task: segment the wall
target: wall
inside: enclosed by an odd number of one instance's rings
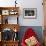
[[[7,7],[14,6],[15,3],[13,2],[16,0],[0,0],[0,6],[3,7]]]
[[[43,26],[44,22],[43,24],[43,19],[44,15],[43,17],[43,11],[42,0],[23,0],[25,1],[21,0],[17,0],[17,2],[18,4],[16,5],[20,7],[20,13],[19,11],[20,15],[19,20],[19,24],[22,26]],[[23,8],[37,8],[37,18],[35,19],[24,19],[23,16]],[[5,7],[9,6],[7,7],[11,6],[15,6],[15,5],[14,1],[16,0],[8,0],[10,1],[6,0],[0,0],[0,6],[2,7],[6,6]]]
[[[21,13],[20,18],[20,25],[25,26],[42,26],[43,24],[43,11],[42,0],[26,0],[22,2],[21,7],[22,7],[21,10],[20,15]],[[23,8],[37,8],[37,18],[35,19],[24,19],[23,16]]]

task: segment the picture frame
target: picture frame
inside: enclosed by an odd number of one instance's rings
[[[9,10],[2,10],[2,15],[9,15]]]
[[[33,19],[35,19],[37,15],[37,8],[24,8],[23,10],[24,18]]]
[[[18,12],[14,10],[10,10],[9,13],[11,15],[16,15]]]

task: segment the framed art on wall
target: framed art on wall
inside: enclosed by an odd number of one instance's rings
[[[9,10],[2,10],[2,15],[9,15]]]
[[[30,19],[36,18],[37,14],[37,8],[24,8],[23,10],[24,18],[32,18]]]

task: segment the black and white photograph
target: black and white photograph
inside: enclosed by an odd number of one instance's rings
[[[24,14],[24,18],[36,18],[37,14],[37,9],[35,8],[24,8],[23,10]]]

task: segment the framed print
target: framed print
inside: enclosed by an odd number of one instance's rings
[[[9,15],[9,10],[2,10],[2,15]]]
[[[32,18],[30,19],[36,18],[37,14],[37,8],[24,8],[23,10],[24,18]]]
[[[14,15],[14,11],[13,13],[11,10],[10,15]]]
[[[13,9],[14,10],[10,10],[9,13],[11,15],[16,15],[18,12],[17,11]]]

